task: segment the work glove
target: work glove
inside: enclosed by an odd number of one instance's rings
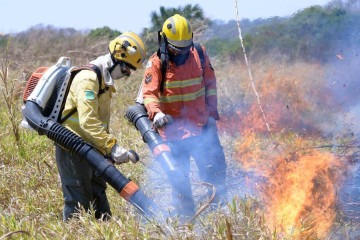
[[[124,148],[121,147],[117,144],[116,144],[112,147],[111,152],[111,158],[115,163],[120,164],[124,163],[129,162],[129,160],[135,163],[139,160],[139,157],[135,151],[131,150],[129,150],[129,151]]]
[[[161,112],[158,112],[155,116],[153,120],[153,123],[156,128],[159,129],[163,127],[168,124],[172,123],[173,121],[173,119],[171,115],[165,114]]]

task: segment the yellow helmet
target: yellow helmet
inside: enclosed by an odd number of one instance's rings
[[[133,69],[141,68],[144,61],[146,57],[146,49],[145,45],[141,39],[138,35],[132,32],[124,32],[109,43],[109,50],[112,55],[116,60],[124,62],[128,65]]]
[[[162,35],[167,39],[168,43],[169,43],[177,47],[181,48],[190,46],[192,43],[193,35],[192,28],[190,23],[187,19],[182,16],[178,14],[175,14],[164,22],[162,29]]]

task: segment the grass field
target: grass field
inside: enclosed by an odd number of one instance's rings
[[[18,92],[10,92],[12,86],[25,85],[24,80],[16,70],[9,72],[6,83],[1,82],[0,125],[0,239],[287,239],[355,239],[359,234],[359,219],[348,220],[338,204],[338,193],[344,178],[353,165],[358,163],[356,134],[352,133],[348,124],[339,124],[339,119],[347,113],[333,92],[333,86],[327,80],[327,67],[319,64],[275,62],[270,58],[249,66],[253,79],[248,76],[249,69],[242,62],[213,61],[218,80],[219,111],[222,117],[218,124],[221,141],[224,147],[228,165],[227,182],[229,193],[227,205],[211,211],[208,207],[190,223],[182,224],[177,218],[157,219],[146,219],[132,206],[119,196],[110,186],[107,191],[114,218],[107,222],[97,221],[93,215],[83,212],[79,214],[79,218],[63,224],[61,217],[63,200],[54,157],[54,147],[52,141],[29,130],[15,128],[20,124],[22,99]],[[129,163],[117,167],[123,174],[138,183],[144,192],[162,207],[168,207],[170,187],[163,178],[158,177],[161,170],[152,157],[148,148],[133,125],[124,118],[125,110],[133,104],[142,76],[142,70],[117,84],[118,91],[114,97],[111,129],[124,147],[133,149],[139,153],[142,163],[135,164]],[[194,194],[198,209],[208,202],[203,196],[206,187],[198,179],[196,168],[192,168]]]

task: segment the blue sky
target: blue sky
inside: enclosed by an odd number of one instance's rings
[[[121,31],[132,31],[140,33],[143,28],[150,26],[150,13],[153,11],[158,11],[160,6],[171,7],[183,6],[187,4],[198,4],[204,11],[206,17],[228,21],[236,18],[235,13],[235,2],[237,2],[240,19],[244,18],[248,18],[252,20],[258,18],[267,18],[273,16],[289,16],[297,11],[313,5],[319,5],[323,6],[327,4],[329,0],[265,0],[215,0],[179,0],[175,1],[159,0],[144,0],[132,1],[110,0],[95,1],[83,0],[63,0],[59,1],[43,0],[0,0],[0,33],[14,33],[23,31],[38,24],[49,25],[56,27],[72,27],[78,30],[89,29],[106,26]]]

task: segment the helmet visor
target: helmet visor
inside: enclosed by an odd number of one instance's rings
[[[167,49],[169,52],[171,54],[176,56],[177,55],[183,55],[189,52],[191,47],[191,45],[190,45],[186,47],[177,47],[169,43]]]

